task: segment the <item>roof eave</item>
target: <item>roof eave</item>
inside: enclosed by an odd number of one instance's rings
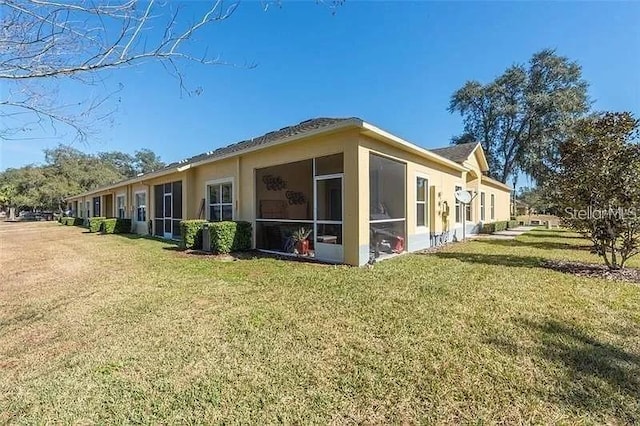
[[[488,177],[482,174],[481,178],[481,182],[485,182],[509,191],[513,191],[514,190],[510,186],[499,181]]]
[[[352,119],[341,121],[331,125],[310,131],[290,136],[271,142],[236,151],[225,155],[208,158],[196,162],[190,163],[190,167],[196,167],[201,165],[236,157],[264,149],[297,141],[320,135],[328,134],[343,130],[350,128],[359,128],[363,126],[363,121],[353,117]]]
[[[431,160],[435,162],[461,172],[465,172],[469,170],[462,165],[418,146],[366,122],[362,122],[363,132],[364,134],[397,146],[406,151],[412,152],[418,155]]]

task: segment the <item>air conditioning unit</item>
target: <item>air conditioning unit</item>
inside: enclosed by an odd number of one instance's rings
[[[210,252],[211,252],[211,244],[210,229],[210,225],[207,221],[207,223],[203,223],[202,228],[202,247],[203,251]]]

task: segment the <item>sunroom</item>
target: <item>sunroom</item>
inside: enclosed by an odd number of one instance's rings
[[[295,254],[324,261],[340,263],[344,261],[343,228],[344,204],[344,157],[342,153],[319,157],[256,169],[255,174],[255,227],[256,249],[285,254]]]

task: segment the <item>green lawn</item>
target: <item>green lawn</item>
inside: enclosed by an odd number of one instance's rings
[[[0,422],[37,423],[390,423],[640,423],[640,285],[592,278],[580,278],[539,267],[540,260],[551,258],[598,262],[576,235],[560,231],[534,231],[513,241],[477,241],[454,244],[437,253],[404,255],[375,265],[373,269],[327,266],[262,258],[226,262],[178,252],[172,246],[154,240],[84,234],[80,228],[52,226],[44,241],[53,256],[48,260],[61,279],[46,278],[47,271],[15,273],[9,286],[5,275],[0,284]]]

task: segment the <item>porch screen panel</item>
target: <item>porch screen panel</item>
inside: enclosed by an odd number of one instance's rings
[[[99,217],[101,208],[100,197],[94,197],[93,200],[93,216],[95,217]]]
[[[258,169],[256,171],[256,248],[285,252],[293,252],[292,234],[302,229],[313,230],[313,160],[310,159]],[[309,235],[310,249],[313,249],[313,235]],[[331,165],[335,168],[335,164],[340,162],[335,158]]]
[[[164,185],[154,185],[154,234],[157,236],[162,236],[164,231],[163,219],[164,215]]]
[[[382,253],[397,253],[405,250],[406,218],[406,164],[374,154],[370,154],[370,189],[370,253],[372,257],[378,257]]]
[[[182,208],[182,181],[177,181],[172,183],[172,230],[171,232],[175,239],[181,235],[180,230],[180,223],[183,217]]]

